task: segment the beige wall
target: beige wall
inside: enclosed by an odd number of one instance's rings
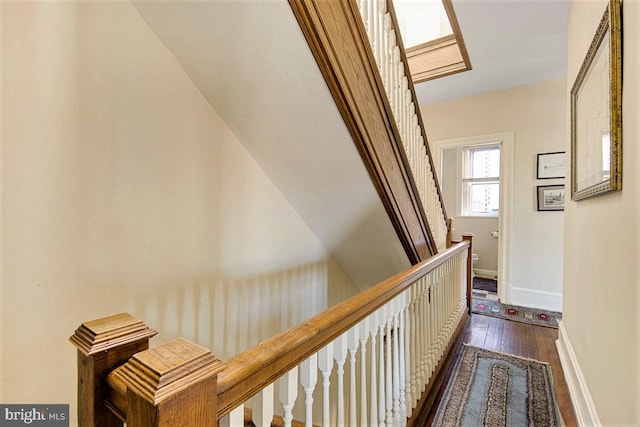
[[[564,78],[427,106],[422,108],[429,139],[435,141],[513,131],[515,135],[513,188],[514,198],[512,205],[512,247],[508,249],[510,255],[511,283],[511,302],[518,304],[560,309],[562,297],[563,239],[563,212],[536,212],[536,186],[562,182],[562,180],[536,180],[536,157],[538,153],[561,151],[565,149],[565,128],[566,124],[565,101],[566,82]]]
[[[2,403],[75,403],[75,350],[67,339],[82,321],[125,311],[140,317],[161,333],[155,343],[181,335],[204,344],[224,358],[352,293],[355,287],[203,97],[129,2],[6,2],[2,4],[3,103],[2,156],[2,388]],[[249,312],[261,311],[261,323],[249,322]]]
[[[623,18],[624,45],[623,96],[623,191],[567,205],[565,216],[564,314],[563,321],[567,336],[575,354],[575,361],[583,374],[602,425],[623,426],[640,425],[640,323],[639,242],[638,211],[640,180],[637,169],[640,162],[640,104],[638,98],[640,91],[640,45],[634,41],[640,40],[640,2],[636,0],[625,0]],[[573,83],[606,6],[606,1],[581,1],[574,1],[569,30],[568,91]],[[567,151],[571,147],[567,133]]]

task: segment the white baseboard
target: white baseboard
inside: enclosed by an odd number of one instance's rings
[[[563,371],[568,387],[577,420],[578,426],[602,426],[600,421],[593,401],[586,382],[566,332],[562,320],[559,325],[559,337],[556,343]]]
[[[526,307],[542,309],[559,312],[562,311],[562,294],[560,293],[544,291],[526,288],[511,287],[510,292],[510,304]]]
[[[497,279],[498,274],[497,271],[474,268],[474,272],[477,277],[485,278],[490,279]]]

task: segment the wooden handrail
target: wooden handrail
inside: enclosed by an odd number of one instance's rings
[[[227,368],[219,373],[217,386],[218,404],[217,415],[219,419],[236,407],[249,399],[263,388],[277,379],[325,346],[350,328],[401,293],[419,278],[424,276],[448,260],[461,252],[468,250],[470,243],[464,241],[406,270],[298,325],[268,339],[257,346],[239,354],[226,362]]]

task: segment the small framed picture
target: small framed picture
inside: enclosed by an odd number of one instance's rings
[[[548,179],[565,178],[565,152],[554,152],[552,153],[543,153],[537,155],[537,179]]]
[[[565,190],[564,185],[550,185],[546,186],[537,186],[537,211],[564,211],[565,195]]]

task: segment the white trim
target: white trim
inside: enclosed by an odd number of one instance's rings
[[[543,291],[534,289],[517,287],[511,287],[511,300],[510,304],[526,307],[536,308],[554,311],[562,311],[562,293]]]
[[[586,382],[562,321],[560,321],[559,328],[559,337],[556,344],[563,371],[577,420],[578,426],[602,426],[594,403]]]
[[[493,270],[489,270],[481,269],[474,268],[474,272],[475,276],[483,278],[492,279],[496,279],[498,275],[498,272]]]
[[[505,303],[511,303],[511,266],[510,259],[512,244],[513,205],[514,153],[515,133],[511,131],[498,133],[451,139],[436,141],[432,143],[432,153],[439,180],[442,176],[442,151],[445,149],[460,148],[464,146],[481,144],[489,142],[501,142],[501,167],[500,210],[498,222],[499,235],[498,242],[498,292],[500,300]]]

